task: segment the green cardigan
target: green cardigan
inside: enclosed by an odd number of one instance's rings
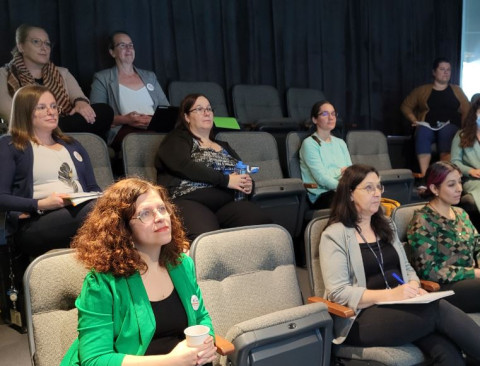
[[[156,326],[153,311],[140,275],[138,272],[128,277],[116,277],[108,273],[98,273],[91,269],[85,278],[82,290],[76,301],[76,306],[78,310],[78,337],[71,346],[60,365],[109,365],[113,366],[120,365],[126,355],[143,355],[151,342]],[[192,259],[182,253],[181,264],[175,267],[168,266],[169,274],[185,309],[189,325],[201,324],[209,326],[211,330],[210,334],[213,336],[213,328],[210,317],[204,306],[200,290],[196,281],[195,272]]]

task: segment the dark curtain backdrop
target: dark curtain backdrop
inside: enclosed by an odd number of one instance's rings
[[[459,83],[462,0],[160,0],[1,0],[0,7],[0,63],[9,62],[16,27],[25,22],[45,27],[55,45],[51,57],[57,65],[68,67],[88,95],[93,72],[113,65],[106,48],[106,35],[119,28],[130,33],[135,44],[137,66],[155,71],[162,87],[167,91],[168,83],[173,80],[196,81],[214,81],[223,86],[228,97],[234,84],[267,84],[276,86],[283,98],[288,87],[303,87],[321,89],[334,104],[350,128],[379,129],[388,134],[408,134],[411,130],[404,122],[399,110],[400,103],[413,87],[431,81],[431,63],[436,56],[445,56],[451,60],[453,69],[452,82]]]

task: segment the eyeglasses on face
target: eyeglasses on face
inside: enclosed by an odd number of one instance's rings
[[[53,103],[49,105],[43,104],[36,105],[34,109],[40,115],[47,115],[49,109],[54,113],[61,113],[61,107],[56,104],[57,103]]]
[[[214,109],[211,107],[197,107],[190,110],[188,111],[191,112],[195,112],[200,114],[204,114],[205,112],[210,113],[214,113]]]
[[[383,184],[374,185],[372,184],[367,184],[366,186],[362,187],[358,187],[358,189],[360,189],[365,190],[368,194],[373,195],[376,191],[377,189],[382,195],[384,192],[384,188]]]
[[[126,49],[134,49],[134,44],[132,43],[125,43],[121,42],[114,45],[116,46],[113,47],[117,47],[123,50]]]
[[[316,115],[318,116],[325,117],[331,116],[334,117],[338,117],[338,113],[334,111],[333,112],[323,111],[324,112],[320,112]]]
[[[40,39],[36,38],[32,38],[28,40],[33,46],[37,48],[41,48],[43,46],[50,49],[52,48],[52,43],[49,41],[48,40],[44,41]]]
[[[161,206],[161,207],[153,209],[146,209],[141,211],[138,215],[133,217],[132,219],[136,219],[140,220],[143,224],[150,224],[154,222],[156,213],[161,216],[165,216],[170,214],[165,206]]]

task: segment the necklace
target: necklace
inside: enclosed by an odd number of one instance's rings
[[[378,265],[385,283],[386,287],[386,289],[391,289],[391,288],[388,283],[384,270],[384,260],[382,251],[377,236],[376,238],[376,242],[378,250],[380,255],[380,260],[377,255],[373,249],[359,230],[357,230],[357,232],[364,242],[368,247],[374,256],[376,261]]]

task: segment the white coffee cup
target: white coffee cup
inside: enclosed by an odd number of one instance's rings
[[[202,344],[205,340],[209,334],[210,329],[208,326],[202,325],[196,325],[188,327],[184,331],[184,332],[186,336],[187,345],[191,347],[194,346],[198,346]]]

